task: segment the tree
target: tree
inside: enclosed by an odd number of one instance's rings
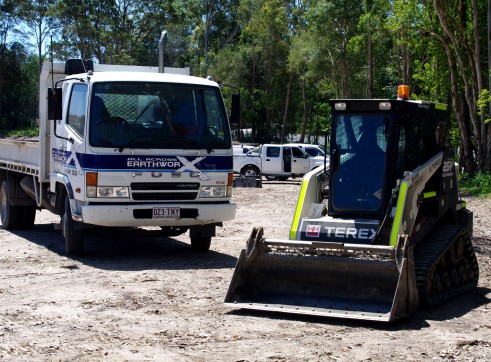
[[[55,15],[54,9],[58,0],[34,0],[30,1],[20,1],[16,9],[17,15],[21,22],[25,24],[27,29],[26,35],[34,39],[39,61],[39,72],[41,72],[42,66],[45,59],[46,53],[44,50],[44,46],[49,36],[55,31],[59,30],[59,22]]]
[[[4,87],[6,71],[6,62],[5,62],[8,50],[8,41],[7,41],[9,34],[12,30],[16,23],[16,20],[14,16],[15,7],[13,3],[7,2],[0,0],[0,122],[0,129],[3,125],[4,101]]]

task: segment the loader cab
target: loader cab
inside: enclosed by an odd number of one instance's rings
[[[368,106],[364,111],[356,110],[351,112],[345,109],[333,112],[332,124],[331,155],[331,175],[329,205],[330,213],[334,215],[375,216],[383,213],[387,190],[386,183],[386,175],[388,155],[388,142],[394,115],[386,112],[371,112]]]
[[[446,109],[439,109],[439,104],[409,100],[334,100],[330,102],[332,107],[331,124],[330,169],[328,214],[332,216],[372,218],[381,220],[386,213],[392,190],[397,184],[397,180],[401,179],[406,171],[411,171],[428,160],[438,152],[444,149],[447,119]]]

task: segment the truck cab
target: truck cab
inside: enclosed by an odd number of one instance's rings
[[[21,224],[22,208],[43,208],[61,216],[61,226],[65,239],[65,251],[69,254],[80,254],[83,250],[84,229],[91,226],[122,227],[156,226],[161,228],[163,236],[176,236],[189,230],[192,248],[197,251],[208,251],[216,227],[235,217],[236,205],[231,202],[233,177],[232,172],[233,158],[230,126],[219,85],[208,79],[189,76],[189,69],[166,68],[163,74],[158,67],[145,67],[96,64],[90,69],[80,62],[45,63],[40,76],[40,122],[38,143],[29,146],[7,142],[1,142],[0,168],[5,170],[0,181],[5,183],[2,194],[2,222],[6,228],[14,228]],[[20,193],[31,198],[18,203],[12,196]]]

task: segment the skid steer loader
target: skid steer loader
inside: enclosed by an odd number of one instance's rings
[[[244,250],[242,250],[225,299],[225,304],[241,308],[364,320],[390,321],[410,316],[420,305],[431,306],[472,290],[478,283],[478,265],[471,241],[473,226],[473,216],[459,196],[458,181],[459,169],[445,143],[448,126],[448,114],[446,105],[408,99],[409,88],[401,85],[397,100],[331,100],[330,167],[319,167],[304,176],[288,240],[272,240],[263,238],[263,228],[254,228]]]

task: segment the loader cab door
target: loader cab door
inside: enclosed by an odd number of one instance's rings
[[[329,205],[332,214],[358,215],[371,215],[380,214],[384,207],[385,191],[384,185],[386,164],[387,138],[390,118],[387,114],[351,114],[333,114],[333,130],[331,144],[331,179]]]

